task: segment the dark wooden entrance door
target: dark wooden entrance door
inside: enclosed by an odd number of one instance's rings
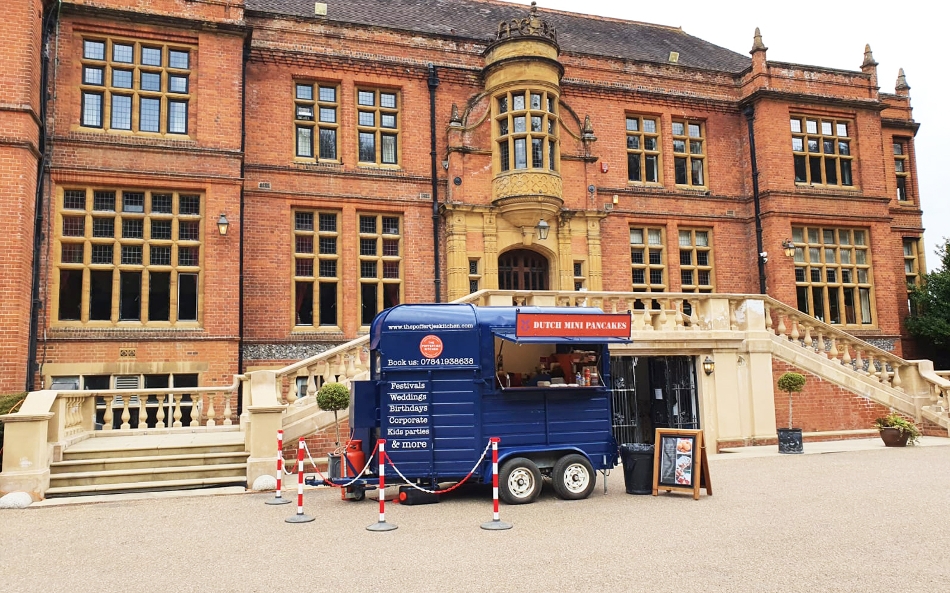
[[[535,252],[528,250],[521,249],[507,252],[500,256],[498,261],[499,289],[504,290],[548,290],[548,262],[546,258]]]

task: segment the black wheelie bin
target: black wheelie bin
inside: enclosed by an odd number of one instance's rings
[[[629,443],[620,445],[620,452],[623,468],[626,492],[630,494],[652,494],[653,467],[654,461],[654,445],[650,444]]]

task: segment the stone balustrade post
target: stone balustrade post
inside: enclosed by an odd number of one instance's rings
[[[56,391],[44,390],[29,394],[17,413],[0,416],[0,422],[4,423],[3,464],[0,473],[0,496],[12,492],[27,492],[34,501],[42,500],[50,486],[50,465],[55,449],[61,451],[65,427],[65,403],[58,400]]]
[[[245,447],[249,454],[247,462],[247,484],[250,488],[258,477],[272,474],[277,453],[277,432],[282,426],[282,415],[287,405],[281,403],[277,389],[276,371],[256,371],[251,374],[250,388],[251,396],[248,408],[249,418],[245,433]]]
[[[708,298],[700,301],[695,305],[701,308],[699,316],[701,322],[706,330],[717,330],[722,331],[731,329],[731,306],[730,301],[724,298]]]
[[[645,303],[645,307],[642,311],[643,329],[646,331],[650,331],[654,330],[651,312],[650,308],[651,304],[650,302]]]
[[[736,319],[736,326],[739,331],[767,331],[765,304],[764,300],[753,298],[749,298],[744,300],[731,302],[732,314]]]

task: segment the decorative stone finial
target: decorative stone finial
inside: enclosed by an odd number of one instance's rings
[[[768,48],[764,45],[760,31],[761,30],[756,26],[754,37],[754,41],[752,49],[750,50],[750,54],[753,54],[759,51],[766,51]]]
[[[911,87],[908,85],[903,68],[900,67],[896,83],[895,90],[900,91],[908,91]]]
[[[462,121],[459,112],[457,104],[453,103],[451,108],[450,125],[453,126],[462,126]]]
[[[585,118],[582,130],[582,135],[581,137],[582,141],[589,142],[596,141],[590,115],[586,115]]]
[[[593,129],[591,119],[588,113],[585,117],[583,132],[585,134],[593,134]]]
[[[869,44],[866,44],[865,49],[863,62],[861,66],[862,68],[871,67],[875,67],[879,64],[874,60],[871,49]]]
[[[508,39],[517,34],[521,36],[531,36],[548,38],[556,43],[556,29],[538,16],[537,2],[532,1],[529,16],[519,19],[513,19],[499,23],[496,36],[496,40]]]

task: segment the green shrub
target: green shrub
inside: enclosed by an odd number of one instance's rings
[[[316,401],[319,408],[326,411],[332,411],[334,414],[334,423],[336,434],[336,445],[339,446],[340,442],[340,436],[338,418],[338,410],[344,409],[349,406],[350,398],[350,393],[348,388],[344,385],[340,383],[324,383],[316,394]]]
[[[15,393],[17,394],[0,395],[0,415],[7,414],[16,411],[21,403],[25,400],[27,393]],[[3,439],[4,427],[3,423],[0,423],[0,464],[2,464]]]
[[[898,428],[902,436],[906,433],[909,434],[908,443],[912,445],[916,445],[921,434],[919,430],[914,423],[895,413],[892,413],[887,416],[875,419],[874,426],[879,430],[887,427]]]

